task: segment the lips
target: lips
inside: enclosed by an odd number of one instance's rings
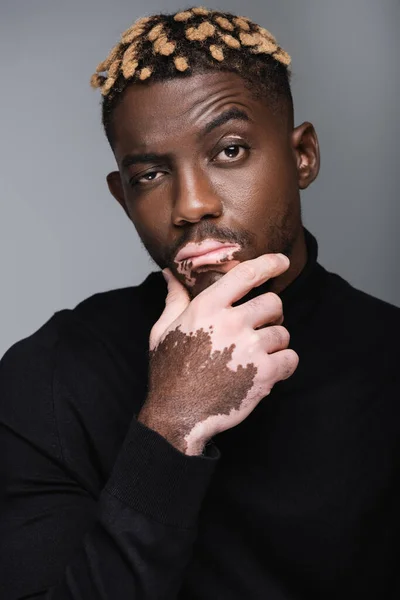
[[[183,266],[189,268],[189,264],[191,270],[195,270],[201,266],[210,265],[214,265],[233,260],[232,259],[232,255],[238,249],[235,247],[230,246],[221,248],[199,255],[190,257],[183,262]]]
[[[240,248],[239,244],[225,243],[212,240],[206,240],[200,243],[189,243],[176,254],[175,261],[178,262],[184,261],[192,262],[196,259],[208,256],[208,259],[215,260],[219,251],[225,257],[228,253],[230,254]]]

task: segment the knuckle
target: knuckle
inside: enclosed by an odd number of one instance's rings
[[[297,367],[299,362],[299,358],[296,352],[290,349],[288,349],[283,356],[282,371],[282,375],[284,379],[285,379],[293,374]]]
[[[247,310],[252,313],[264,309],[266,304],[265,299],[261,296],[257,296],[259,297],[254,298],[246,303],[245,304],[246,310]]]
[[[244,279],[248,281],[251,281],[255,279],[256,275],[256,271],[254,267],[248,264],[241,263],[241,264],[236,267],[233,271],[235,275],[238,279]]]
[[[268,270],[272,270],[274,271],[281,268],[284,265],[282,257],[281,257],[274,253],[270,254],[268,254],[266,258],[267,265],[266,265]]]
[[[270,254],[269,256],[271,265],[274,269],[275,268],[282,266],[282,258],[280,257],[276,254]]]
[[[271,303],[274,303],[277,312],[282,312],[283,308],[283,304],[281,299],[280,296],[273,292],[267,292],[268,301]]]
[[[269,330],[271,335],[278,346],[283,347],[281,346],[286,346],[289,344],[290,340],[290,335],[287,329],[281,326],[271,326]]]
[[[254,330],[251,334],[250,339],[250,345],[258,345],[261,340],[261,334]]]
[[[283,338],[283,335],[280,329],[279,330],[277,326],[273,326],[270,328],[270,332],[274,338],[277,342],[282,342]]]

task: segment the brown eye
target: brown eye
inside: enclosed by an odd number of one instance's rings
[[[132,178],[130,182],[131,185],[134,186],[141,185],[145,185],[151,183],[156,180],[160,179],[160,177],[165,173],[162,171],[151,171],[147,173],[138,178]]]
[[[162,172],[158,171],[152,171],[154,172],[150,172],[142,176],[138,181],[143,182],[149,182],[159,178],[159,177],[156,176],[162,174]]]
[[[247,147],[237,144],[231,144],[225,148],[217,155],[216,160],[224,162],[228,162],[236,160],[243,157]]]

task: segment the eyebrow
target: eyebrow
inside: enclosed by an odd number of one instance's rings
[[[246,112],[236,107],[234,107],[225,111],[208,123],[199,135],[204,136],[208,134],[213,130],[232,120],[235,120],[247,122],[252,122],[252,121]],[[145,164],[159,161],[167,156],[155,153],[142,153],[136,154],[132,153],[125,156],[121,162],[121,166],[125,169],[136,164]]]
[[[232,120],[236,120],[250,122],[251,120],[247,113],[243,110],[236,107],[234,107],[225,111],[219,115],[214,119],[206,125],[201,135],[206,135],[216,128]]]
[[[122,159],[121,164],[123,168],[127,168],[132,165],[137,164],[144,164],[159,161],[164,155],[153,153],[144,153],[140,154],[128,154]]]

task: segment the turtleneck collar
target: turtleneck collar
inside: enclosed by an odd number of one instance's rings
[[[307,253],[307,260],[305,266],[299,274],[283,291],[279,293],[283,303],[284,321],[283,326],[293,327],[300,323],[309,312],[314,308],[319,296],[318,292],[321,288],[324,279],[327,275],[327,271],[317,262],[318,256],[318,243],[315,237],[303,226]]]

